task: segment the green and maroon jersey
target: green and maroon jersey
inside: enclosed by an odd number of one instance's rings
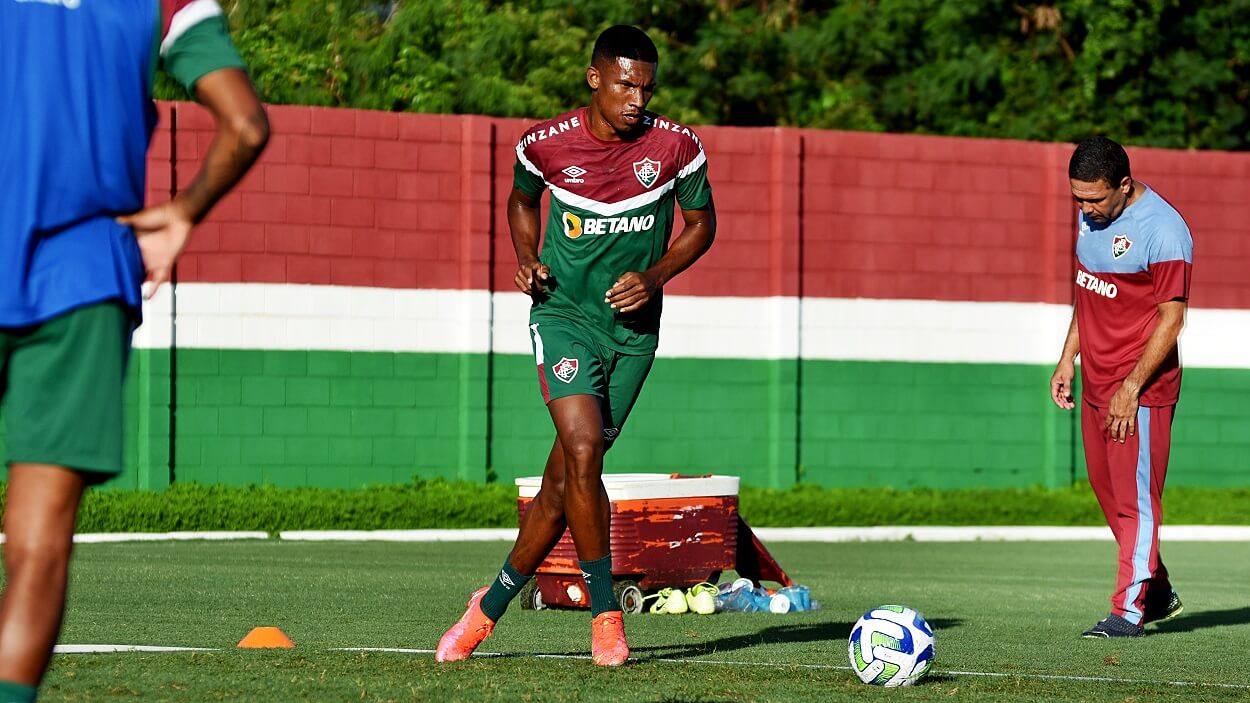
[[[711,197],[704,151],[695,132],[656,114],[646,113],[640,135],[629,141],[607,142],[595,138],[588,129],[586,107],[538,124],[525,133],[516,147],[515,188],[537,199],[545,188],[550,192],[550,208],[539,259],[552,270],[548,294],[536,300],[531,311],[531,322],[565,319],[583,327],[605,346],[627,354],[649,354],[656,350],[662,302],[660,294],[640,310],[620,315],[604,302],[605,294],[623,273],[647,271],[665,253],[674,222],[674,199],[684,211],[708,208]]]

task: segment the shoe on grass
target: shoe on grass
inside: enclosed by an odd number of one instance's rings
[[[437,662],[449,662],[462,660],[468,658],[486,637],[492,633],[495,623],[482,612],[479,602],[490,588],[485,586],[473,592],[467,605],[467,609],[458,622],[443,635],[438,644],[435,657]]]
[[[602,666],[621,666],[627,662],[629,655],[629,651],[624,632],[622,611],[607,611],[595,617],[592,622],[592,660],[595,665]]]
[[[686,599],[689,610],[701,615],[712,614],[716,612],[716,598],[719,592],[717,587],[707,582],[703,582],[692,587],[686,592]]]
[[[682,614],[687,612],[691,609],[681,588],[665,588],[650,596],[648,596],[643,600],[656,599],[649,609],[652,614]]]
[[[1175,591],[1171,589],[1163,607],[1146,607],[1143,619],[1143,624],[1168,620],[1180,615],[1184,609],[1183,603]]]
[[[1131,623],[1122,617],[1112,614],[1100,621],[1092,627],[1081,634],[1083,638],[1109,638],[1140,637],[1144,635],[1144,630],[1142,626]]]

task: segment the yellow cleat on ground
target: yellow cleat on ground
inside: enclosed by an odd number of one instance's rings
[[[714,614],[716,610],[716,598],[719,592],[718,587],[707,582],[703,582],[688,589],[686,596],[687,605],[690,611],[702,615]]]

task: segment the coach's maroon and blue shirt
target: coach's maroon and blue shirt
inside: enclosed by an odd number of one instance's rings
[[[586,107],[541,123],[528,130],[517,145],[514,184],[518,190],[537,199],[545,188],[550,194],[550,207],[539,259],[551,269],[549,294],[536,300],[531,311],[531,324],[544,321],[570,321],[586,329],[602,345],[626,354],[650,354],[656,350],[662,301],[660,294],[640,310],[620,315],[604,302],[605,293],[623,273],[646,271],[665,254],[674,219],[674,199],[684,211],[708,208],[711,197],[705,155],[700,141],[692,130],[656,114],[646,113],[638,137],[609,143],[593,136],[588,128]]]
[[[1077,245],[1076,306],[1084,401],[1104,408],[1138,361],[1158,320],[1159,303],[1189,299],[1193,248],[1191,234],[1181,215],[1152,189],[1148,188],[1112,222],[1102,225],[1080,214]],[[1174,349],[1143,389],[1138,402],[1143,406],[1163,406],[1177,403],[1181,377],[1178,349]]]

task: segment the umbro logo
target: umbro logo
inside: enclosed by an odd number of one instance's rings
[[[571,183],[580,184],[586,181],[581,177],[587,173],[587,171],[579,166],[574,165],[561,170],[566,176],[564,183]]]
[[[501,571],[499,578],[500,582],[510,590],[516,587],[515,583],[505,571]]]
[[[588,582],[591,578],[591,574],[588,573],[584,571],[582,571],[582,578],[586,581]]]

